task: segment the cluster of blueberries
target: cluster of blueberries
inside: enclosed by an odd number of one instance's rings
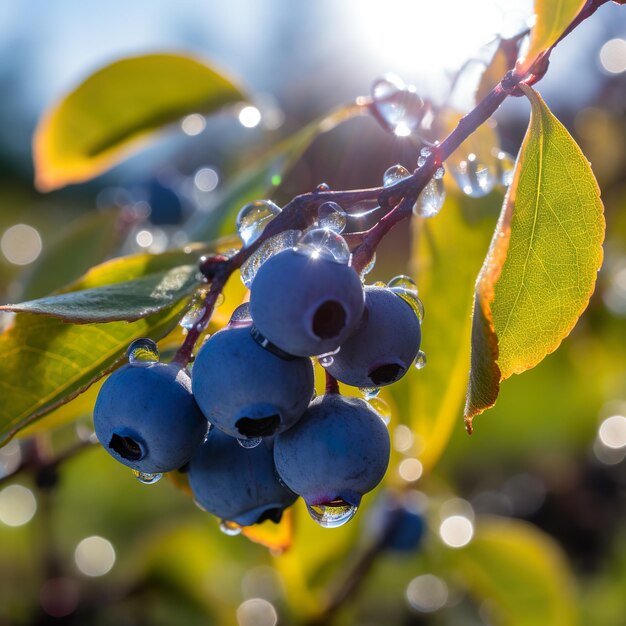
[[[268,519],[278,522],[286,509],[301,495],[312,517],[324,527],[342,525],[354,515],[363,496],[383,479],[390,457],[390,439],[384,420],[365,399],[340,395],[337,385],[328,385],[325,395],[315,397],[313,356],[325,367],[329,379],[360,388],[378,388],[401,379],[418,355],[421,341],[420,312],[402,290],[380,284],[366,287],[350,262],[340,262],[322,247],[306,245],[286,248],[270,256],[260,266],[250,286],[250,302],[238,308],[227,325],[203,343],[190,371],[178,364],[136,360],[114,372],[103,384],[94,409],[95,434],[110,455],[144,477],[174,470],[186,471],[197,504],[233,527],[252,525]]]

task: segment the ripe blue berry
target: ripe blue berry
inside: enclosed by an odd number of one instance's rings
[[[94,424],[97,437],[106,450],[121,463],[140,472],[154,474],[178,469],[189,461],[195,449],[202,443],[207,431],[207,422],[192,396],[190,375],[186,370],[175,364],[154,363],[148,366],[126,365],[110,375],[100,390],[94,409]]]
[[[295,249],[286,249],[268,259],[259,269],[251,285],[250,310],[254,323],[262,335],[285,352],[300,356],[314,356],[335,351],[353,331],[361,318],[364,303],[363,290],[359,277],[352,267],[321,255],[317,256]]]
[[[276,476],[273,458],[271,440],[265,440],[255,448],[247,449],[240,446],[235,439],[223,433],[216,428],[212,428],[205,442],[196,452],[190,462],[188,475],[190,485],[197,503],[209,512],[224,520],[231,521],[243,526],[254,524],[269,519],[275,522],[280,521],[283,510],[295,502],[298,496],[280,484]]]
[[[361,323],[356,330],[341,346],[340,352],[334,355],[333,363],[325,369],[339,381],[352,386],[363,387],[379,387],[393,383],[404,375],[419,352],[421,337],[421,330],[419,320],[411,306],[398,295],[388,288],[369,286],[365,288],[365,309]]]
[[[314,387],[313,366],[309,358],[282,358],[260,346],[252,337],[250,324],[234,323],[215,334],[202,346],[195,360],[192,372],[192,389],[197,402],[209,422],[231,436],[241,438],[253,438],[269,436],[291,427],[305,411],[312,396]]]
[[[320,524],[327,526],[338,525],[347,521],[354,515],[363,495],[373,489],[383,478],[389,461],[390,451],[390,440],[386,426],[380,416],[364,400],[332,394],[315,398],[296,426],[275,437],[274,456],[278,474],[287,486],[305,499],[311,514]]]

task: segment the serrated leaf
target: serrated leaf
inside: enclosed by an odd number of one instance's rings
[[[466,407],[466,423],[470,430],[473,416],[495,404],[501,380],[533,367],[556,348],[569,333],[588,304],[603,257],[602,248],[605,226],[600,192],[589,163],[563,125],[554,117],[538,94],[528,86],[520,85],[532,104],[531,120],[515,169],[513,181],[503,206],[499,222],[476,286],[476,302],[472,340],[472,360]]]
[[[586,0],[535,0],[535,16],[536,20],[531,32],[530,44],[523,61],[521,61],[522,71],[527,71],[542,53],[552,47],[577,15],[586,3]]]
[[[235,232],[236,217],[240,209],[248,202],[268,197],[280,184],[285,174],[302,155],[318,135],[328,132],[345,121],[363,113],[363,107],[349,104],[315,120],[258,157],[240,173],[221,191],[216,203],[209,211],[196,214],[188,223],[186,229],[192,241],[204,241]]]
[[[65,185],[87,180],[108,169],[126,155],[140,138],[191,113],[212,113],[229,103],[244,100],[242,92],[229,78],[206,64],[188,56],[173,54],[152,54],[122,59],[110,64],[92,74],[48,111],[40,121],[35,133],[33,149],[37,188],[45,192]]]
[[[460,576],[472,595],[481,603],[487,601],[490,619],[494,626],[535,626],[542,624],[553,626],[575,626],[578,622],[578,609],[573,577],[563,555],[557,545],[550,537],[526,522],[493,518],[478,518],[474,536],[466,547],[448,552],[448,563],[454,576]]]
[[[120,363],[130,342],[143,336],[157,340],[166,335],[175,327],[187,304],[186,297],[159,312],[134,322],[111,322],[103,324],[76,325],[64,323],[60,318],[19,313],[11,326],[0,335],[0,353],[3,357],[0,361],[0,444],[29,424],[75,397]],[[65,293],[138,278],[175,267],[195,256],[202,248],[196,247],[186,251],[172,251],[159,255],[141,254],[114,260],[92,269],[86,275],[64,290]]]
[[[150,274],[135,280],[121,282],[110,285],[55,295],[21,303],[0,306],[0,310],[52,316],[74,324],[86,324],[119,321],[134,321],[159,312],[171,306],[193,292],[200,284],[197,265],[183,265],[167,271]]]
[[[405,378],[409,387],[406,414],[411,416],[410,426],[423,444],[419,457],[425,471],[429,471],[436,463],[446,446],[455,425],[459,424],[466,387],[470,356],[471,310],[474,284],[488,246],[497,217],[497,200],[488,198],[477,200],[449,196],[440,214],[433,220],[416,220],[414,227],[414,246],[411,271],[418,279],[419,294],[426,306],[422,347],[428,358],[428,366],[418,371],[413,368]]]

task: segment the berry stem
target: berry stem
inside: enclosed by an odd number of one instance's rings
[[[333,395],[331,394],[339,395],[340,393],[338,382],[326,369],[325,371],[325,378],[326,382],[325,387],[325,394],[328,395]]]

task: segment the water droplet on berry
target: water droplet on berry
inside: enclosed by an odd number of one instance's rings
[[[390,406],[386,401],[381,398],[377,397],[372,397],[367,400],[368,404],[376,411],[387,425],[388,425],[391,419],[392,412]]]
[[[403,179],[411,175],[407,168],[399,164],[397,164],[388,168],[383,175],[383,187],[389,187]]]
[[[410,305],[421,323],[423,321],[425,312],[423,304],[421,300],[418,296],[418,292],[416,283],[411,277],[403,275],[399,275],[390,280],[387,286]]]
[[[378,115],[388,128],[398,136],[409,136],[420,124],[423,114],[423,102],[412,86],[407,86],[396,76],[389,75],[377,80],[372,87],[372,98]]]
[[[139,338],[131,343],[127,350],[127,356],[130,365],[136,367],[148,367],[159,362],[160,354],[157,346],[155,342],[148,338]]]
[[[318,184],[315,190],[317,192],[325,192],[330,190],[330,186],[326,183],[325,182]]]
[[[179,323],[181,327],[187,330],[191,330],[200,320],[204,314],[206,310],[204,303],[204,297],[200,295],[195,295],[189,308]]]
[[[358,510],[357,506],[351,505],[343,500],[340,499],[325,503],[313,505],[307,504],[308,511],[313,520],[321,526],[325,528],[335,528],[344,525],[352,519]]]
[[[296,250],[313,258],[325,258],[343,264],[348,264],[350,260],[350,251],[346,242],[341,235],[327,228],[321,228],[307,231],[296,246]]]
[[[239,212],[236,223],[236,227],[239,235],[245,246],[248,246],[258,239],[264,229],[270,221],[280,213],[281,209],[274,203],[269,200],[258,200],[250,203],[244,206]]]
[[[221,532],[229,536],[235,536],[240,534],[242,530],[242,527],[234,522],[226,520],[221,520],[219,527]]]
[[[366,401],[367,400],[371,400],[371,399],[376,397],[380,392],[380,388],[374,387],[360,387],[359,390],[363,395]]]
[[[162,477],[162,473],[147,473],[141,472],[137,470],[132,470],[132,474],[137,480],[143,484],[149,485],[157,483]]]
[[[331,366],[334,362],[334,356],[339,353],[341,348],[339,347],[333,351],[324,354],[316,355],[316,357],[320,365],[325,368]]]
[[[482,197],[491,192],[496,182],[496,178],[494,174],[487,165],[478,161],[476,155],[472,153],[468,155],[467,159],[460,162],[453,172],[455,178],[457,183],[463,192],[468,196],[477,198]]]
[[[422,167],[425,163],[427,159],[432,153],[431,149],[427,147],[423,147],[420,151],[420,155],[418,158],[417,163],[418,167]]]
[[[342,233],[346,226],[347,219],[346,214],[338,204],[334,202],[325,202],[318,209],[318,221],[320,228],[329,229],[337,233]]]
[[[420,350],[417,355],[415,361],[415,365],[416,369],[420,370],[424,368],[425,367],[427,363],[427,359],[426,354],[422,351]]]
[[[416,216],[428,218],[437,215],[441,209],[445,200],[446,194],[443,182],[441,179],[432,178],[427,184],[419,196],[413,207],[413,212]]]
[[[417,287],[416,283],[410,276],[404,275],[398,275],[388,281],[387,286],[391,289],[401,289],[407,291],[415,291],[417,294]]]
[[[513,156],[503,151],[498,151],[495,155],[497,160],[498,174],[498,182],[504,186],[509,186],[512,182],[515,164],[515,160]]]
[[[297,230],[289,230],[278,234],[266,240],[247,260],[241,267],[241,279],[245,286],[249,288],[258,270],[265,261],[282,250],[294,247],[297,243],[302,233]]]
[[[238,306],[233,312],[230,319],[229,323],[246,322],[251,321],[251,317],[249,303],[246,302]]]
[[[238,438],[237,441],[240,446],[246,449],[250,449],[254,448],[258,446],[262,443],[262,438],[258,437],[253,438]]]
[[[362,282],[366,281],[365,280],[366,275],[370,273],[373,269],[376,263],[376,253],[374,252],[368,263],[362,269],[360,274]]]

